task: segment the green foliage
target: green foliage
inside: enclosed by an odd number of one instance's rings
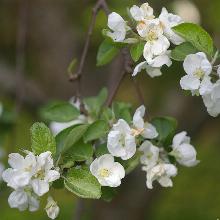
[[[159,136],[157,138],[160,142],[164,144],[165,147],[169,146],[172,142],[173,137],[175,133],[177,127],[177,123],[176,119],[175,119],[171,117],[157,117],[152,120],[152,124],[156,127],[157,131],[159,134]]]
[[[117,193],[117,189],[109,187],[102,187],[101,190],[102,190],[102,194],[101,199],[102,199],[107,202],[111,202],[113,198],[117,195],[118,191]]]
[[[43,118],[50,121],[63,122],[68,122],[77,118],[80,114],[79,110],[71,104],[68,102],[53,102],[42,108],[40,113]]]
[[[143,42],[138,42],[138,43],[131,46],[130,51],[131,56],[135,63],[136,62],[140,59],[141,55],[142,56],[145,43]]]
[[[109,63],[114,57],[118,54],[119,50],[115,45],[108,40],[105,39],[101,44],[99,47],[97,55],[97,66],[102,66]]]
[[[103,143],[105,144],[98,145],[96,148],[95,154],[97,158],[98,157],[99,157],[105,154],[108,154],[109,153],[107,147],[107,143]]]
[[[65,184],[66,189],[73,193],[82,198],[97,199],[99,199],[101,196],[101,186],[95,177],[91,174],[89,170],[85,168],[81,169],[73,168],[69,170],[65,178],[64,184]]]
[[[113,105],[113,111],[115,115],[115,118],[119,119],[119,118],[123,119],[129,123],[131,122],[132,118],[130,111],[131,113],[131,105],[127,103],[121,102],[114,102]]]
[[[64,158],[63,159],[65,163],[74,162],[80,162],[85,161],[92,158],[93,154],[93,149],[92,145],[88,143],[88,144],[83,142],[82,140],[81,140],[76,143],[64,154]]]
[[[172,50],[171,54],[171,58],[177,61],[184,61],[187,55],[192,54],[194,54],[198,52],[198,51],[192,44],[188,42],[185,42],[177,46]]]
[[[211,57],[212,57],[214,49],[213,41],[210,35],[201,27],[195,24],[191,23],[183,23],[179,25],[174,27],[173,26],[173,30],[179,35],[185,39],[186,41],[191,43],[196,49],[207,54]]]
[[[76,144],[83,136],[87,130],[89,126],[88,124],[83,124],[85,125],[79,125],[73,128],[69,133],[65,139],[65,141],[62,149],[60,151],[62,155],[64,153]]]
[[[51,154],[55,154],[56,152],[56,144],[55,139],[50,130],[44,123],[40,123],[38,122],[33,124],[30,130],[31,132],[31,147],[33,152],[38,155],[44,152],[49,151],[53,153]]]
[[[109,129],[108,123],[106,121],[102,120],[98,120],[96,121],[90,125],[88,129],[84,135],[84,141],[87,142],[95,140],[101,138],[106,135]]]
[[[84,102],[88,110],[90,116],[95,117],[93,118],[97,118],[99,115],[101,111],[103,106],[106,101],[108,94],[108,92],[106,88],[103,88],[97,96],[93,97],[89,97],[84,99]]]

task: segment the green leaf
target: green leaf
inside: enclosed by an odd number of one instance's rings
[[[55,138],[56,142],[56,156],[58,157],[62,152],[63,151],[66,139],[72,129],[80,125],[74,125],[72,126],[67,128],[63,130],[59,133],[57,134]]]
[[[212,57],[214,49],[213,41],[211,37],[203,28],[198,25],[190,23],[183,23],[179,25],[172,28],[178,35],[182,37],[187,41],[191,43],[198,51],[204,52],[210,56],[211,57]]]
[[[97,120],[99,121],[96,121],[90,125],[84,136],[84,141],[87,142],[95,140],[100,138],[106,135],[109,129],[109,127],[106,121],[102,120]]]
[[[81,139],[87,130],[89,126],[90,125],[84,124],[86,125],[80,125],[73,128],[69,133],[66,138],[64,145],[63,144],[62,154],[66,152],[68,150],[76,143]]]
[[[101,44],[98,50],[97,59],[97,66],[102,66],[108,63],[118,54],[119,50],[115,45],[111,43],[107,40],[104,40]]]
[[[145,43],[144,42],[140,42],[131,46],[130,51],[131,56],[135,63],[136,62],[139,60],[143,53]]]
[[[103,88],[99,93],[97,96],[85,98],[84,101],[85,104],[88,110],[89,114],[96,118],[97,117],[98,117],[101,110],[103,106],[106,101],[108,94],[108,90],[105,88]]]
[[[72,75],[74,72],[76,67],[77,61],[77,60],[75,57],[70,63],[67,69],[67,71],[68,75]]]
[[[69,170],[66,176],[64,183],[66,188],[71,192],[82,198],[97,199],[99,199],[101,196],[101,186],[96,178],[92,175],[88,169],[81,169],[73,168]]]
[[[105,144],[102,144],[96,147],[96,149],[95,153],[96,157],[99,157],[105,154],[109,154],[109,152],[107,148],[107,143],[103,143]]]
[[[74,161],[79,162],[87,160],[92,158],[93,154],[93,148],[91,144],[86,144],[81,140],[76,143],[64,154],[64,158],[63,159],[65,162],[66,163],[70,161]]]
[[[52,183],[52,187],[55,189],[63,189],[64,187],[64,182],[63,178],[61,178],[57,180]]]
[[[56,152],[56,144],[55,139],[50,130],[44,123],[40,123],[38,122],[33,124],[30,130],[31,132],[31,145],[32,151],[38,155],[44,152],[49,151],[53,153],[51,154],[55,154]]]
[[[194,54],[198,52],[198,51],[192,44],[188,42],[185,42],[177,46],[172,50],[171,54],[171,58],[177,61],[184,61],[187,55],[192,54]]]
[[[131,105],[127,103],[119,102],[114,102],[113,105],[113,111],[115,115],[116,120],[117,119],[121,118],[125,120],[129,123],[130,123],[132,119],[131,112]]]
[[[157,117],[152,120],[152,124],[156,127],[158,134],[159,132],[158,140],[164,144],[165,146],[169,146],[171,143],[177,127],[177,123],[176,119],[175,119],[171,117]]]
[[[41,110],[41,116],[45,119],[50,121],[63,122],[68,122],[77,118],[80,114],[79,110],[71,104],[68,102],[54,102],[56,103],[51,103],[43,108]]]
[[[102,190],[102,194],[101,198],[105,201],[107,202],[111,202],[112,200],[117,194],[118,193],[116,188],[108,187],[102,187],[101,190]]]

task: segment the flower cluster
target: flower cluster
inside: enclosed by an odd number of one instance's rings
[[[38,157],[31,152],[27,152],[27,155],[24,157],[17,153],[13,153],[9,154],[9,158],[8,162],[11,167],[5,170],[2,175],[3,180],[7,183],[7,186],[11,187],[14,191],[10,195],[8,199],[9,204],[11,208],[17,208],[21,211],[28,209],[32,212],[37,211],[39,208],[40,203],[39,198],[48,192],[52,182],[60,178],[60,174],[58,170],[54,166],[53,160],[51,152],[48,151],[40,154]],[[46,210],[50,218],[54,219],[58,214],[57,207],[55,213],[51,211],[55,205],[53,204],[50,198],[46,207]]]
[[[168,152],[165,148],[156,146],[158,133],[155,127],[150,123],[144,121],[145,110],[145,106],[140,106],[135,113],[131,125],[121,118],[113,126],[108,135],[107,143],[107,147],[110,154],[106,154],[94,160],[90,166],[90,171],[98,180],[102,186],[117,187],[121,184],[121,180],[125,175],[125,171],[122,165],[118,162],[114,162],[114,157],[118,157],[124,160],[128,160],[134,156],[138,149],[142,154],[140,158],[140,161],[143,166],[143,170],[147,172],[147,187],[151,189],[153,180],[157,180],[163,187],[169,187],[173,185],[170,177],[174,177],[177,173],[177,169],[175,165],[170,162],[170,157],[174,157],[178,163],[184,166],[191,167],[197,165],[198,161],[196,159],[196,152],[194,148],[190,143],[190,139],[186,134],[186,132],[182,132],[174,136],[172,145],[170,146],[172,150]]]
[[[220,88],[220,67],[216,66],[216,67],[211,64],[213,63],[209,61],[205,53],[201,52],[197,52],[199,53],[187,55],[185,59],[183,65],[185,71],[187,75],[181,78],[180,83],[182,89],[191,91],[192,95],[201,95],[204,103],[206,107],[209,114],[214,117],[218,116],[220,113],[220,98],[219,94]]]
[[[148,3],[144,3],[139,7],[135,5],[130,8],[130,14],[132,18],[136,24],[135,31],[130,27],[126,23],[121,16],[114,12],[109,15],[108,22],[108,27],[114,32],[108,32],[107,35],[112,38],[116,42],[122,42],[133,43],[135,39],[144,43],[143,56],[145,60],[137,65],[134,70],[133,76],[136,76],[143,68],[152,77],[160,76],[162,74],[160,69],[164,65],[171,66],[172,62],[170,58],[170,52],[169,48],[171,44],[178,45],[185,41],[182,38],[173,32],[172,27],[182,23],[184,21],[178,16],[168,12],[164,7],[161,13],[156,19],[152,6],[151,8]],[[126,35],[133,35],[136,37],[134,39],[130,38],[126,39]]]

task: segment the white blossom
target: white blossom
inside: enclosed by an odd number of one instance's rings
[[[144,38],[147,42],[144,47],[144,50],[143,55],[147,62],[152,62],[152,58],[153,59],[157,56],[162,55],[166,52],[170,45],[170,43],[167,38],[163,35],[163,29],[159,19],[154,19],[149,21],[147,26],[146,31]]]
[[[21,211],[25,211],[23,210],[29,209],[29,211],[33,212],[38,210],[39,208],[39,201],[37,197],[37,196],[32,193],[31,193],[30,189],[26,188],[19,188],[11,193],[8,199],[9,206],[12,208],[16,208],[20,210]]]
[[[155,146],[149,141],[144,141],[141,145],[139,149],[144,154],[140,157],[140,161],[144,166],[144,170],[146,171],[151,168],[155,166],[157,164],[159,157],[159,148]]]
[[[192,167],[198,164],[199,162],[196,158],[197,153],[196,152],[195,148],[190,144],[190,137],[188,137],[186,132],[184,131],[180,133],[179,133],[174,136],[173,141],[172,147],[173,151],[169,154],[174,156],[179,164],[180,164],[187,167]]]
[[[123,167],[120,163],[116,162],[114,162],[114,158],[113,156],[109,154],[105,154],[105,155],[95,159],[90,166],[90,170],[91,172],[97,179],[102,186],[117,187],[121,184],[121,179],[125,177],[125,171]]]
[[[108,150],[113,156],[120,157],[124,160],[130,159],[135,153],[136,151],[136,145],[135,138],[132,134],[132,129],[131,129],[126,121],[122,119],[119,119],[117,123],[113,125],[113,127],[109,133],[108,135],[107,146]]]
[[[131,17],[132,15],[133,19],[137,21],[137,30],[139,35],[144,38],[146,35],[148,25],[148,21],[154,19],[153,10],[153,8],[148,5],[150,4],[147,3],[145,3],[140,6],[142,7],[139,7],[135,5],[133,5],[130,9]]]
[[[30,152],[25,158],[21,155],[17,153],[13,153],[9,154],[9,158],[8,162],[11,167],[5,170],[2,175],[3,180],[7,183],[8,186],[16,190],[17,189],[21,187],[25,187],[25,186],[29,185],[32,175],[33,175],[36,164],[36,159],[34,154]]]
[[[33,187],[33,191],[39,196],[41,196],[48,192],[49,190],[49,183],[50,183],[60,178],[60,173],[56,170],[54,170],[54,167],[53,160],[51,152],[47,151],[48,152],[45,152],[36,157],[36,161],[37,161],[34,174],[33,175],[31,182],[31,186]]]
[[[173,177],[177,175],[177,168],[172,164],[171,164],[162,163],[155,166],[151,169],[148,170],[147,175],[147,179],[146,184],[149,189],[152,189],[153,187],[152,185],[153,181],[157,180],[160,184],[161,186],[166,187],[172,187],[173,185],[173,181],[172,183],[171,177]]]
[[[188,55],[185,59],[183,65],[184,69],[187,74],[187,75],[181,78],[180,82],[181,88],[185,90],[189,90],[193,93],[191,94],[196,94],[199,92],[200,95],[204,95],[210,92],[212,88],[212,85],[210,75],[212,71],[212,66],[210,62],[208,60],[204,52],[198,52],[200,53],[192,54]]]
[[[57,204],[53,199],[52,197],[48,197],[47,202],[47,206],[46,204],[45,210],[47,214],[50,219],[56,219],[59,214],[60,210],[60,209]]]
[[[172,62],[170,58],[170,51],[166,51],[165,53],[156,57],[148,62],[146,61],[139,63],[135,68],[133,72],[132,76],[135,76],[144,69],[145,69],[147,74],[151,77],[153,78],[162,75],[161,68],[163,65],[167,65],[169,68],[172,64]]]
[[[216,117],[220,114],[220,80],[219,80],[214,84],[213,85],[212,90],[208,93],[202,96],[203,100],[204,103],[206,107],[208,112],[211,116]]]
[[[107,35],[111,38],[116,42],[123,42],[125,40],[126,34],[126,33],[129,28],[126,23],[124,19],[118,14],[114,12],[112,12],[108,17],[108,26],[112,31],[107,32]]]
[[[144,137],[145,138],[149,139],[153,139],[157,137],[158,136],[158,132],[157,132],[155,127],[150,123],[148,122],[144,122],[145,108],[143,105],[138,108],[137,109],[134,114],[133,119],[133,124],[134,128],[132,130],[133,135],[136,136],[140,135]]]
[[[167,9],[165,8],[163,8],[161,13],[159,17],[159,19],[162,24],[163,29],[164,33],[164,34],[173,44],[178,45],[184,42],[184,39],[182,38],[173,31],[172,28],[182,23],[183,23],[183,21],[181,17],[177,15],[171,14],[173,13],[168,13]]]

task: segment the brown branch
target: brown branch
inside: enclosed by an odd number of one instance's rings
[[[82,101],[81,86],[81,82],[83,70],[85,63],[86,58],[87,56],[90,43],[92,34],[93,32],[96,21],[97,16],[99,11],[102,10],[108,15],[110,11],[105,0],[98,0],[92,10],[92,16],[87,34],[84,47],[83,50],[80,60],[79,66],[77,71],[71,75],[69,80],[71,81],[75,81],[76,83],[76,97],[79,98],[79,99],[81,103],[81,111],[86,114],[86,111],[83,105]]]

